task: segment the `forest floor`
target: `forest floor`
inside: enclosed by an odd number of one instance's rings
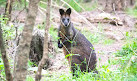
[[[95,49],[97,56],[98,61],[97,62],[97,67],[102,67],[102,65],[107,64],[108,64],[108,61],[112,59],[112,58],[116,60],[119,58],[114,56],[116,55],[114,53],[121,49],[122,47],[125,43],[125,36],[126,32],[133,32],[132,35],[133,37],[137,37],[134,33],[135,28],[132,26],[132,21],[136,20],[134,18],[130,16],[125,13],[121,13],[121,12],[116,15],[116,14],[111,13],[107,13],[109,16],[106,17],[106,14],[104,18],[104,12],[97,10],[94,11],[91,11],[79,13],[81,16],[87,19],[89,18],[92,20],[99,17],[99,20],[101,17],[100,23],[97,23],[91,22],[92,25],[89,26],[81,17],[74,13],[72,13],[71,17],[73,23],[74,21],[74,26],[80,30],[81,31],[85,30],[85,29],[92,33],[94,37],[98,39],[98,40],[92,43],[92,40],[91,42],[93,45]],[[54,49],[58,51],[54,53],[56,54],[55,55],[52,59],[51,57],[50,60],[52,64],[47,70],[43,70],[43,75],[47,76],[45,77],[50,77],[54,75],[55,73],[59,78],[59,75],[68,74],[70,74],[70,69],[67,60],[64,55],[62,49],[57,48],[57,46],[54,47],[57,49]],[[117,18],[124,23],[121,25],[123,26],[112,24],[109,22],[105,22],[101,20],[107,18],[109,18],[108,19],[113,16],[115,16],[115,18]],[[19,11],[15,11],[11,14],[14,14],[12,18],[14,19],[18,14],[17,20],[18,20],[23,23],[24,23],[26,15],[26,13],[24,12],[22,12],[19,14],[18,15]],[[45,20],[45,16],[38,12],[38,15],[36,19],[36,24],[42,24]],[[58,15],[57,17],[52,17],[52,19],[53,23],[50,23],[56,25],[53,27],[58,28],[57,25],[59,25],[59,18],[59,13],[55,14]],[[118,68],[118,65],[114,65],[110,66],[110,69],[114,70]],[[127,23],[127,21],[130,21],[131,23]],[[98,38],[100,37],[104,37],[102,38]],[[82,33],[85,35],[87,34]],[[56,45],[55,43],[54,45]],[[33,73],[32,75],[34,75]],[[99,33],[99,36],[98,35]]]

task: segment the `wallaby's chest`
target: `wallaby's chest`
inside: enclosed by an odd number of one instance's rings
[[[69,29],[62,28],[61,27],[59,32],[62,39],[63,40],[67,39],[68,40],[72,40],[74,34],[73,30],[68,28]]]

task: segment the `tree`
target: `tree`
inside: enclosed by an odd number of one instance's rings
[[[43,67],[45,63],[48,59],[48,33],[50,25],[50,12],[51,0],[48,0],[47,10],[46,17],[46,22],[47,24],[45,28],[45,33],[44,42],[43,55],[43,56],[38,66],[38,70],[35,77],[35,81],[40,81],[41,79],[41,72]]]
[[[1,26],[1,22],[0,24],[0,54],[2,54],[2,58],[4,63],[5,72],[6,76],[6,80],[9,81],[13,81],[13,78],[11,73],[10,70],[9,62],[7,57],[5,48],[4,43],[2,31]]]
[[[135,0],[99,0],[99,4],[102,4],[102,7],[104,4],[104,10],[109,12],[116,11],[126,10],[124,9],[135,5]]]
[[[35,22],[36,17],[38,10],[38,4],[40,0],[29,0],[29,10],[27,16],[27,20],[26,18],[25,25],[23,31],[22,36],[19,42],[19,45],[17,49],[16,56],[17,56],[15,60],[16,60],[15,63],[16,61],[15,65],[14,70],[14,75],[15,81],[25,81],[27,73],[27,65],[29,56],[30,48],[29,50],[30,46],[30,45],[32,38],[32,33]]]
[[[7,1],[5,9],[5,17],[10,19],[9,20],[11,19],[11,14],[12,8],[13,0],[7,0]]]

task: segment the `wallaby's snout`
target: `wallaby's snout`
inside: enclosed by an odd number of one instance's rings
[[[62,22],[60,23],[64,25],[64,27],[68,27],[70,23],[70,19],[71,9],[70,8],[66,10],[66,13],[63,9],[59,9],[60,14],[61,16],[61,20],[60,21]]]
[[[63,25],[66,27],[68,27],[70,23],[70,19],[68,18],[62,18],[62,20],[61,20]]]

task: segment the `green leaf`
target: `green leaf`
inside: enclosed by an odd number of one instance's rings
[[[70,56],[71,56],[75,55],[80,56],[79,54],[68,54],[64,57],[66,58]]]

